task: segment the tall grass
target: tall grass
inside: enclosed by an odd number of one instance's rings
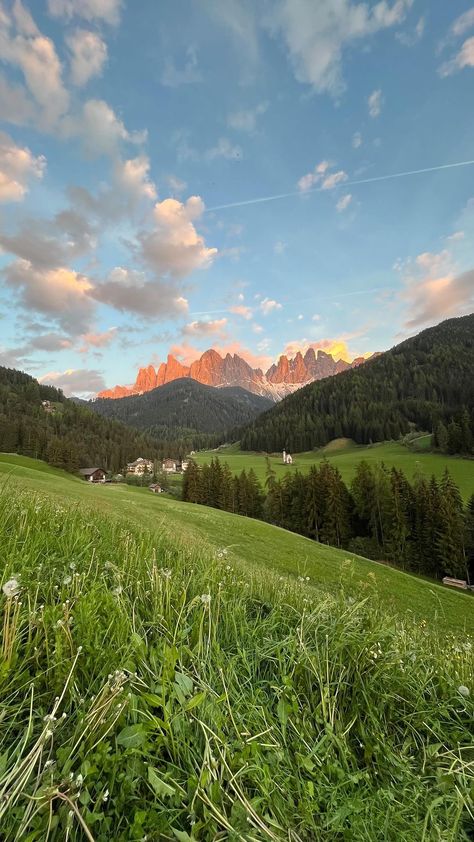
[[[473,655],[471,640],[428,635],[424,624],[410,624],[388,614],[378,604],[376,591],[353,586],[348,565],[339,593],[315,599],[305,580],[294,583],[276,575],[243,574],[226,554],[224,534],[219,553],[179,543],[82,508],[73,509],[7,487],[0,497],[0,571],[5,592],[0,595],[0,839],[5,840],[92,840],[96,842],[152,840],[329,840],[412,840],[420,842],[469,840],[474,832]]]

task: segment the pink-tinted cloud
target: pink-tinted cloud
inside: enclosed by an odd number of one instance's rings
[[[229,312],[242,317],[247,320],[251,320],[253,311],[251,307],[241,304],[243,305],[234,305],[229,308]]]
[[[227,337],[226,329],[227,323],[227,318],[225,318],[206,321],[202,320],[196,320],[184,326],[182,332],[184,336],[197,337],[208,337],[215,336],[224,339]]]

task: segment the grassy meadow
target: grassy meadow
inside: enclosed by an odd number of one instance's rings
[[[393,466],[404,471],[410,480],[418,470],[428,477],[433,474],[439,479],[447,467],[465,499],[474,493],[474,460],[472,459],[428,452],[429,436],[423,436],[410,447],[405,446],[397,442],[388,442],[365,446],[358,445],[347,439],[335,440],[322,449],[304,453],[293,454],[293,466],[285,466],[282,462],[281,454],[270,454],[270,461],[278,477],[283,477],[288,470],[307,472],[312,465],[318,463],[323,459],[328,459],[338,468],[345,482],[350,483],[354,476],[357,464],[363,460],[371,464],[384,462],[389,468]],[[262,483],[266,477],[266,457],[263,453],[242,452],[237,444],[227,447],[222,447],[216,451],[202,451],[197,453],[194,458],[199,465],[210,461],[215,454],[223,461],[228,463],[234,474],[252,468]]]
[[[29,459],[2,455],[0,462],[1,613],[0,670],[0,836],[6,842],[110,842],[206,841],[392,842],[468,842],[474,831],[472,599],[363,559],[353,558],[267,525],[122,486],[95,487]]]

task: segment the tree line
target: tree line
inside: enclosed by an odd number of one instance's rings
[[[434,432],[439,449],[462,454],[473,454],[474,450],[474,315],[449,320],[408,340],[357,368],[309,385],[291,395],[244,427],[239,434],[242,450],[276,452],[285,448],[291,452],[301,452],[323,446],[335,438],[346,437],[363,444],[386,440],[397,440],[414,429]]]
[[[433,475],[429,480],[419,472],[411,483],[400,469],[387,467],[383,463],[373,466],[362,460],[359,464],[349,488],[344,482],[338,469],[326,460],[312,467],[308,473],[290,472],[278,480],[268,459],[265,486],[261,485],[252,468],[235,477],[227,464],[215,457],[210,464],[199,466],[191,460],[183,479],[183,500],[263,520],[322,543],[345,549],[372,559],[388,561],[406,570],[439,579],[446,575],[472,580],[474,576],[474,493],[465,507],[458,487],[447,470],[439,481]]]

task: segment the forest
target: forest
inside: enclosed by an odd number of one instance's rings
[[[373,467],[364,461],[360,461],[350,488],[345,485],[337,468],[325,460],[318,466],[314,465],[306,475],[292,471],[279,481],[268,461],[265,489],[259,482],[253,470],[234,476],[228,465],[217,458],[202,467],[191,461],[183,479],[183,500],[217,508],[266,521],[319,542],[340,548],[376,560],[389,562],[405,570],[439,579],[447,575],[472,581],[474,577],[474,494],[465,507],[459,491],[447,469],[440,481],[418,474],[411,483],[401,470],[380,465]]]
[[[435,444],[441,451],[472,455],[474,446],[474,314],[456,319],[450,319],[411,338],[357,368],[311,384],[294,393],[241,429],[239,436],[243,450],[281,451],[285,448],[292,452],[300,452],[323,446],[334,438],[347,437],[360,444],[399,439],[413,429],[435,432]]]
[[[166,448],[150,437],[124,425],[92,413],[88,408],[65,398],[61,391],[49,386],[42,385],[27,374],[11,369],[0,367],[0,451],[16,453],[43,460],[54,466],[75,473],[81,467],[99,466],[112,473],[120,471],[126,462],[141,457],[160,460]],[[51,402],[51,412],[45,411],[42,401]]]

